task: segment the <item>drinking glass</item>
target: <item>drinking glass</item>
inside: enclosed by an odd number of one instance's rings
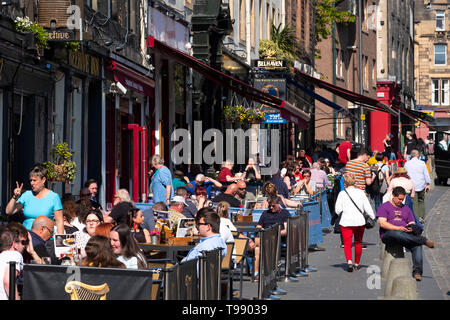
[[[112,209],[112,203],[107,203],[106,205],[106,209],[107,211],[111,211]]]

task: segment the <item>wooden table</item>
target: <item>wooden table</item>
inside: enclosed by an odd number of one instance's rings
[[[166,257],[172,261],[176,262],[177,261],[176,256],[178,252],[189,251],[194,247],[196,246],[194,245],[179,245],[159,244],[143,243],[139,243],[138,245],[140,249],[141,249],[145,251],[157,251],[164,252],[166,253]]]

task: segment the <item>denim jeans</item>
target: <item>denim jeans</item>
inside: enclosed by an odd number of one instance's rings
[[[423,230],[424,228],[423,224],[421,224],[417,217],[415,213],[413,202],[409,194],[406,196],[405,205],[406,205],[410,208],[413,213],[416,225],[417,225]],[[416,196],[417,198],[417,194],[416,192]]]
[[[415,236],[409,233],[401,231],[395,230],[389,230],[384,233],[382,240],[386,245],[391,244],[398,244],[403,246],[407,248],[411,251],[412,255],[413,269],[413,275],[417,273],[422,275],[423,269],[423,256],[422,245],[424,245],[426,241],[426,238],[422,236]]]
[[[372,200],[374,201],[375,213],[377,212],[379,207],[381,206],[382,202],[382,196],[381,194],[377,194],[375,195],[371,195]]]

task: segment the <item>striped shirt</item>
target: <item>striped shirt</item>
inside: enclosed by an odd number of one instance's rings
[[[365,179],[367,178],[371,178],[371,175],[370,166],[364,162],[356,160],[351,160],[347,162],[345,172],[348,173],[353,173],[355,176],[356,181],[355,186],[364,191],[365,191],[366,187],[366,183]]]

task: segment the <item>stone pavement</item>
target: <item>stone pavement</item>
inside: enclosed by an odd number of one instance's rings
[[[376,300],[383,299],[386,280],[380,278],[382,264],[380,253],[378,226],[365,232],[364,239],[367,249],[363,249],[360,265],[361,269],[350,273],[345,271],[346,263],[344,251],[340,246],[340,235],[332,233],[324,234],[323,241],[319,246],[325,248],[326,251],[309,252],[309,265],[318,271],[312,272],[306,277],[298,278],[299,282],[278,282],[278,287],[287,291],[287,295],[279,296],[283,300]],[[419,300],[446,300],[450,298],[448,294],[450,278],[450,208],[450,187],[436,186],[426,198],[427,215],[424,235],[436,242],[436,248],[430,249],[424,246],[424,265],[423,280],[417,283]],[[243,299],[254,299],[258,293],[257,282],[253,283],[245,276],[243,291]],[[411,255],[408,251],[406,256],[411,262]],[[238,282],[234,282],[234,288],[238,288]]]

